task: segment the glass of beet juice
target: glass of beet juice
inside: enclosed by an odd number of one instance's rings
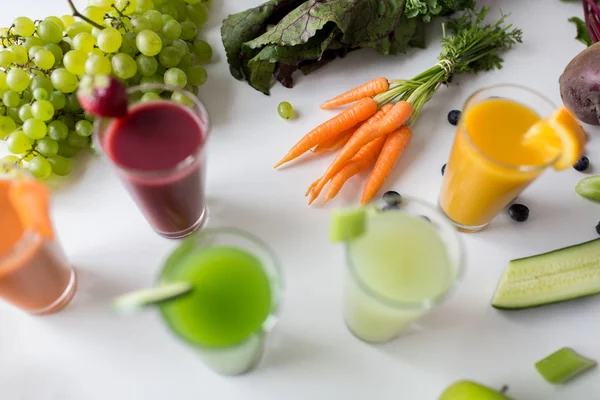
[[[152,228],[161,236],[173,239],[184,237],[199,229],[204,224],[207,214],[205,200],[206,141],[209,133],[209,119],[205,108],[196,96],[180,88],[161,84],[145,84],[127,89],[129,104],[128,113],[122,118],[97,118],[96,125],[95,141],[110,161]]]

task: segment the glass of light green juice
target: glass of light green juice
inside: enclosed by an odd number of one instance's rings
[[[395,338],[414,322],[445,299],[457,285],[463,273],[463,247],[455,229],[448,219],[433,206],[417,199],[402,197],[397,204],[377,204],[367,213],[364,234],[345,243],[346,271],[343,309],[346,326],[357,338],[370,343],[382,343]]]
[[[169,257],[160,275],[159,284],[167,284],[175,282],[190,282],[194,289],[183,297],[160,304],[159,309],[164,321],[172,332],[190,346],[210,369],[222,375],[240,375],[253,369],[261,359],[267,334],[276,323],[282,289],[282,279],[279,265],[274,254],[264,242],[248,233],[235,229],[205,229],[184,241]]]

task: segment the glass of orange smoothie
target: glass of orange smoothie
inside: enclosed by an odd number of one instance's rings
[[[525,87],[514,85],[498,85],[481,89],[472,95],[465,104],[457,129],[454,142],[445,172],[439,200],[441,208],[461,231],[474,232],[481,230],[529,185],[550,166],[560,170],[569,167],[568,163],[580,156],[585,144],[585,133],[566,109],[558,109],[542,95]],[[536,129],[544,134],[533,134],[543,141],[528,140]],[[568,151],[563,151],[562,136],[568,145]]]
[[[55,236],[48,214],[49,193],[44,185],[34,180],[24,172],[13,166],[0,165],[0,298],[23,310],[36,315],[50,314],[58,311],[67,305],[74,295],[76,288],[76,275],[74,269],[69,265]]]

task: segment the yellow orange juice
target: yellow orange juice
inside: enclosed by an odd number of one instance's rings
[[[555,155],[550,156],[534,146],[525,145],[524,136],[531,127],[554,110],[552,104],[533,92],[517,86],[498,86],[488,89],[483,89],[471,97],[464,108],[445,173],[439,201],[442,209],[455,224],[466,231],[476,231],[483,228],[549,166],[555,161]],[[501,92],[502,96],[496,96],[493,92]]]

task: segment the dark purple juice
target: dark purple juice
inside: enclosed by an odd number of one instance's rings
[[[168,101],[156,101],[133,106],[125,117],[111,121],[102,139],[102,146],[107,154],[117,166],[125,183],[149,222],[159,234],[169,237],[180,237],[192,232],[201,224],[204,217],[205,207],[204,189],[205,163],[204,145],[206,137],[205,125],[191,109]]]

